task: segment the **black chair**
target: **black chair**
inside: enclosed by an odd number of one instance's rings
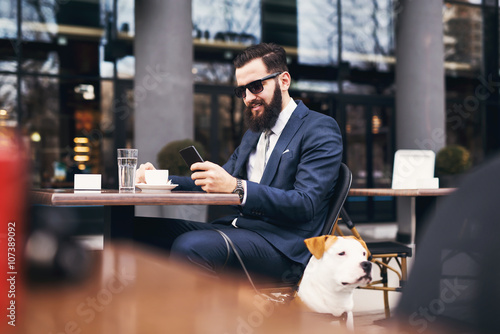
[[[327,216],[323,230],[320,235],[327,235],[332,234],[335,224],[339,217],[344,204],[349,192],[352,182],[352,174],[349,168],[342,162],[339,171],[339,175],[335,189],[334,194],[331,199],[329,203],[329,208]]]
[[[322,232],[317,236],[331,234],[335,226],[350,189],[352,181],[352,174],[349,168],[343,163],[340,164],[339,174],[333,195],[329,203],[329,208]],[[298,284],[295,282],[273,282],[271,283],[261,283],[259,291],[267,295],[273,295],[273,298],[283,302],[286,302],[293,299],[294,293],[298,288]],[[276,295],[281,295],[277,299]]]

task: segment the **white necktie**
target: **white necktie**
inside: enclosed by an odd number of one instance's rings
[[[255,182],[260,182],[265,168],[267,163],[266,158],[267,152],[269,148],[270,142],[270,137],[273,131],[267,130],[264,134],[260,139],[257,146],[256,153],[256,157],[255,162],[250,180],[250,181]]]

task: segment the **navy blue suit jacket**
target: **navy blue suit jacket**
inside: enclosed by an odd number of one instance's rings
[[[305,246],[304,239],[319,235],[323,227],[328,208],[327,204],[333,193],[337,179],[342,156],[342,139],[339,127],[334,119],[308,109],[300,100],[297,106],[283,130],[269,159],[260,183],[247,181],[247,198],[244,206],[239,207],[240,213],[217,220],[213,223],[230,224],[234,218],[238,217],[236,226],[257,232],[290,259],[305,265],[310,257],[310,253]],[[227,172],[236,177],[246,179],[246,166],[250,154],[256,147],[260,134],[249,130],[244,134],[241,143],[223,167]],[[196,187],[190,178],[173,177],[171,181],[179,185],[178,190],[192,190]]]

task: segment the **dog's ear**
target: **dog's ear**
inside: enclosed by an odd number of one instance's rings
[[[323,255],[325,251],[325,245],[326,241],[330,238],[337,238],[336,236],[328,235],[324,235],[322,236],[305,239],[304,241],[308,249],[315,257],[315,258],[320,259]]]

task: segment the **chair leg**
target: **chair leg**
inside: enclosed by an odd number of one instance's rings
[[[381,270],[381,275],[384,289],[383,291],[384,309],[386,318],[390,318],[390,317],[389,296],[388,291],[386,288],[388,287],[388,272],[386,267],[382,265]],[[387,259],[383,259],[383,262],[387,264]]]
[[[383,292],[384,296],[383,295],[384,301],[384,306],[385,316],[386,318],[390,318],[391,314],[390,313],[389,300],[388,295],[388,291],[384,290]],[[384,284],[384,286],[387,286],[387,284]]]
[[[401,269],[403,285],[402,283],[401,286],[403,286],[405,282],[406,284],[407,278],[407,259],[404,255],[401,259]]]

